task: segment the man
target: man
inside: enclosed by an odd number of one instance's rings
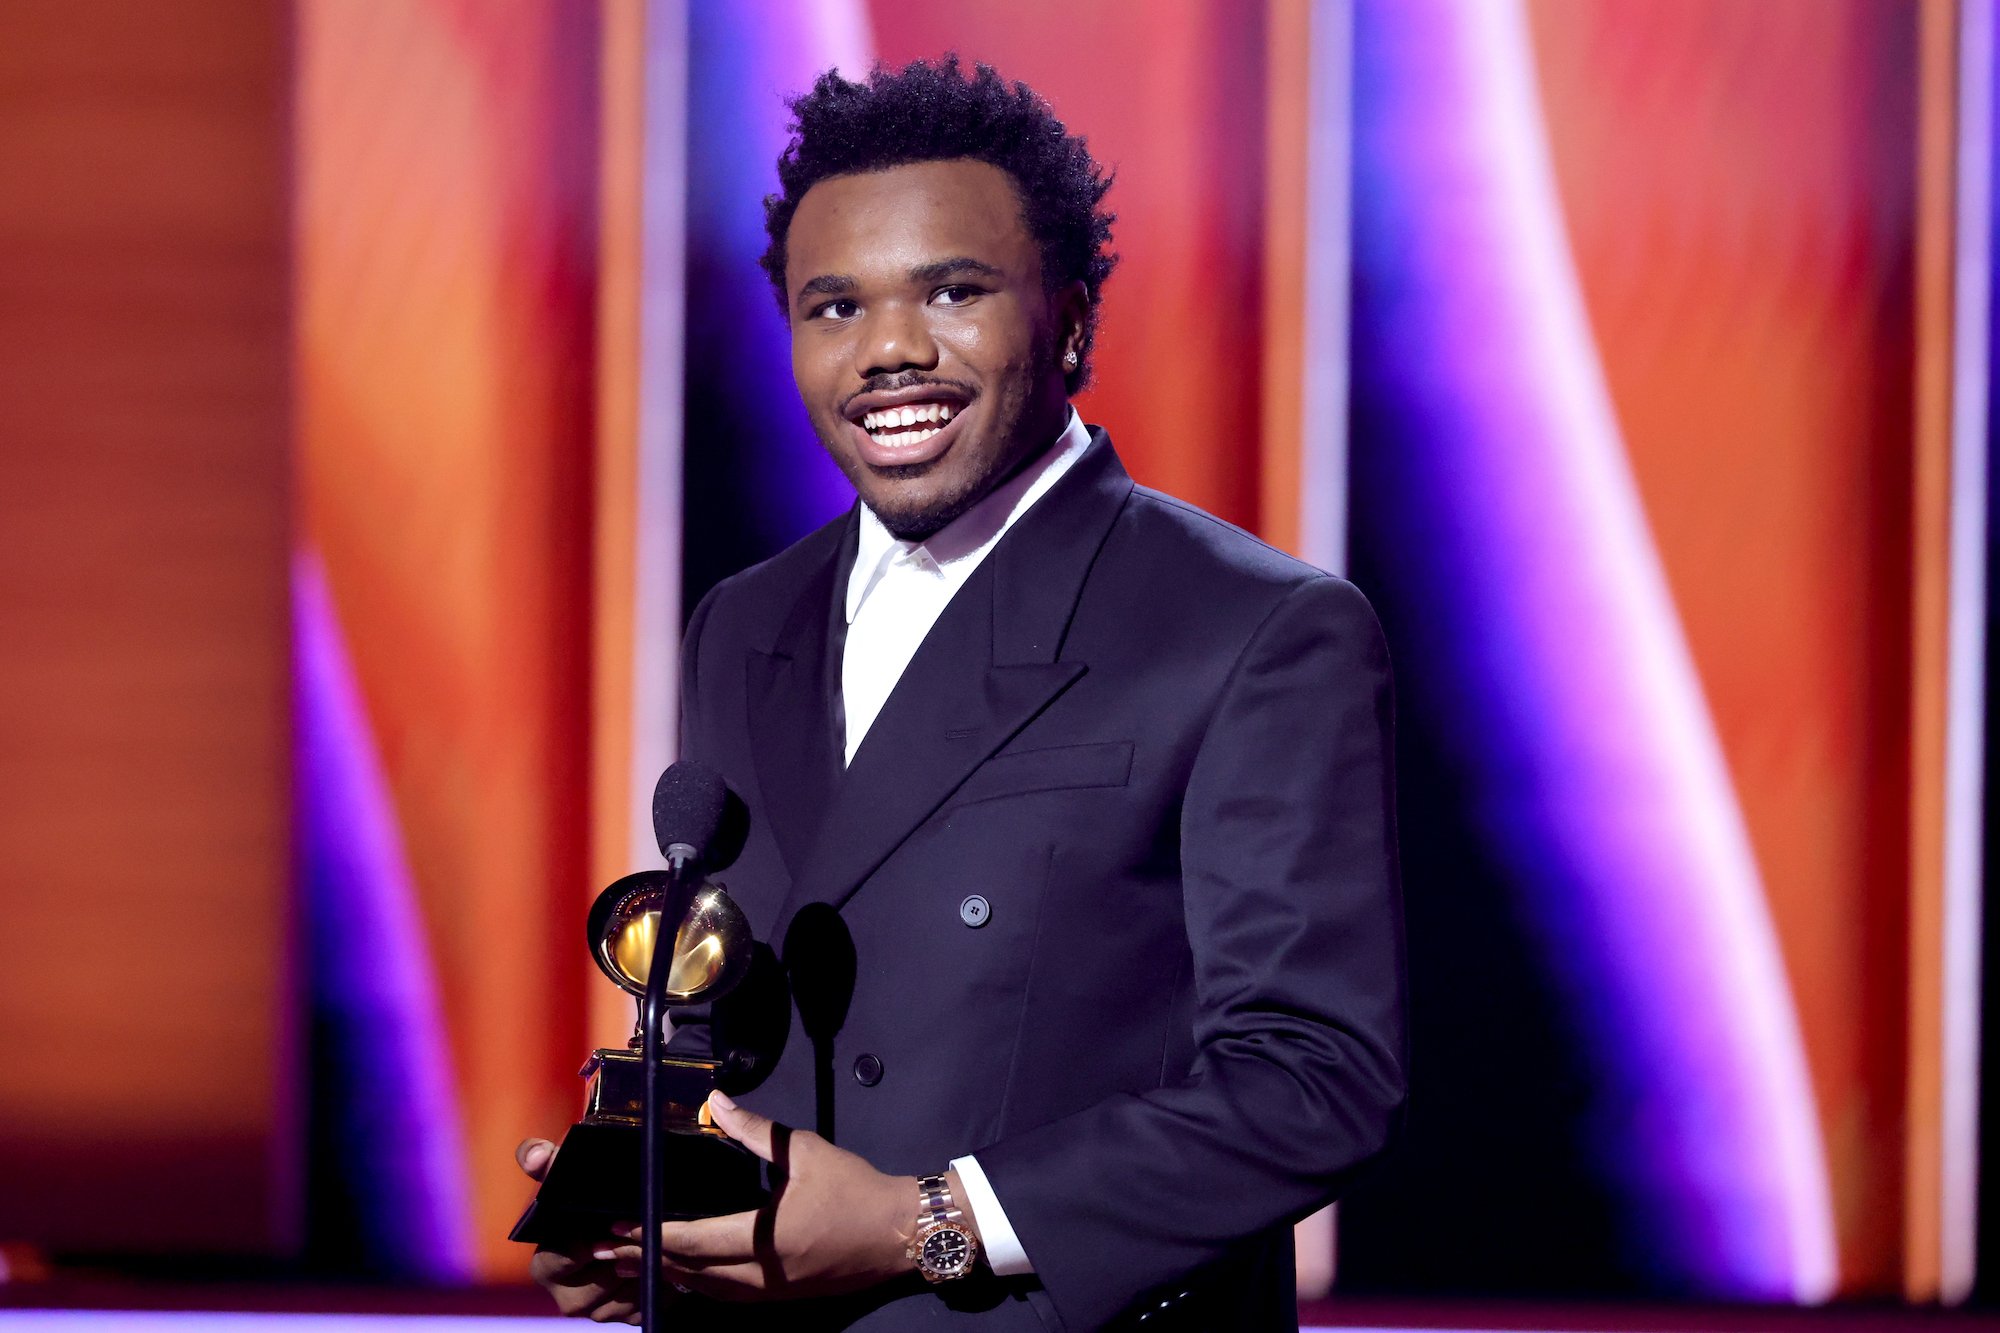
[[[1386,656],[1372,615],[1354,589],[1127,477],[1103,431],[1082,426],[1067,401],[1085,381],[1100,293],[1112,265],[1103,173],[1030,90],[948,60],[847,82],[830,73],[794,104],[797,134],[779,165],[783,192],[768,201],[769,269],[792,333],[794,377],[817,432],[860,495],[855,511],[712,591],[692,615],[683,655],[684,752],[717,767],[750,804],[751,836],[727,884],[784,967],[776,1035],[755,1037],[753,986],[676,1032],[676,1048],[730,1052],[739,1072],[713,1104],[719,1124],[775,1168],[776,1202],[763,1212],[666,1226],[676,1326],[1091,1329],[1143,1319],[1149,1328],[1295,1328],[1289,1224],[1326,1203],[1389,1139],[1405,1090]],[[632,1228],[585,1251],[539,1253],[533,1269],[567,1313],[631,1319],[639,1248]],[[551,1148],[531,1140],[521,1164],[539,1177]]]

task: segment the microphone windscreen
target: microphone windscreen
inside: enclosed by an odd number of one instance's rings
[[[656,785],[653,804],[654,833],[664,856],[671,845],[682,842],[694,848],[697,858],[706,857],[723,822],[728,801],[728,789],[719,773],[695,761],[680,761],[667,768]]]

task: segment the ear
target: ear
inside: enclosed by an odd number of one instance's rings
[[[1059,357],[1074,351],[1080,358],[1084,349],[1084,340],[1089,311],[1089,297],[1087,285],[1079,280],[1070,283],[1054,294],[1054,301],[1059,331]]]

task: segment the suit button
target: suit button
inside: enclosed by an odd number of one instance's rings
[[[884,1070],[883,1062],[876,1055],[864,1053],[855,1059],[852,1071],[857,1082],[864,1086],[872,1087],[881,1081]]]
[[[959,914],[963,923],[970,927],[976,928],[984,925],[990,917],[990,906],[984,897],[976,894],[965,897],[959,907]]]

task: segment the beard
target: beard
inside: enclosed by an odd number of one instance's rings
[[[815,417],[813,424],[820,443],[863,500],[891,534],[905,543],[928,540],[967,512],[1012,475],[1041,455],[1060,435],[1060,428],[1045,440],[1021,441],[1031,408],[1030,393],[979,395],[979,401],[1000,415],[988,425],[1004,444],[992,457],[981,461],[964,475],[921,497],[899,498],[893,494],[871,497],[869,483],[913,483],[947,470],[958,450],[921,463],[882,468],[872,467],[838,449]],[[1039,384],[1057,368],[1055,342],[1037,339],[1026,384]],[[845,417],[836,417],[833,431],[845,426]]]
[[[893,501],[869,505],[885,528],[900,541],[921,542],[937,534],[973,507],[997,486],[1011,468],[991,477],[983,475],[966,478],[959,486],[923,501],[898,504]],[[885,469],[866,469],[874,479],[895,482],[920,479],[939,469],[946,459],[940,458],[925,463]],[[859,491],[859,480],[850,476]]]

